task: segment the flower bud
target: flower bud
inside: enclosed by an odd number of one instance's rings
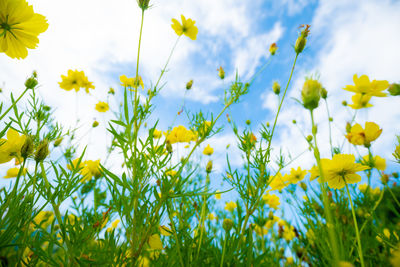
[[[307,141],[310,142],[311,142],[313,138],[312,135],[308,135],[306,138]]]
[[[393,172],[392,175],[394,178],[398,178],[399,176],[398,172]]]
[[[141,8],[143,11],[149,8],[149,1],[151,0],[137,0],[137,1],[139,8]]]
[[[292,123],[295,124],[298,122],[296,120],[292,120]]]
[[[251,120],[248,119],[248,121],[247,119],[245,123],[248,125],[252,124],[251,123]]]
[[[389,179],[389,176],[387,174],[383,174],[381,178],[381,181],[384,185],[388,183]]]
[[[327,98],[327,94],[328,94],[327,90],[325,88],[321,88],[321,92],[320,93],[322,98],[325,99]]]
[[[93,128],[96,128],[99,124],[99,122],[95,120],[92,125]]]
[[[351,131],[352,126],[351,125],[348,121],[346,124],[346,133],[350,133]]]
[[[272,56],[275,55],[276,52],[278,48],[276,44],[277,43],[272,43],[270,46],[269,51]]]
[[[57,139],[54,141],[54,147],[58,147],[61,143],[63,141],[63,137],[61,137]]]
[[[223,229],[227,232],[228,232],[232,229],[233,225],[233,221],[230,219],[224,219],[223,222]]]
[[[115,90],[111,87],[110,86],[108,93],[109,94],[115,95],[113,94],[115,94]]]
[[[320,98],[320,94],[322,87],[321,83],[320,83],[316,80],[311,79],[307,79],[304,84],[303,87],[301,94],[303,103],[303,106],[307,109],[312,110],[318,107]]]
[[[189,80],[191,81],[187,82],[186,86],[186,90],[190,90],[191,89],[193,84],[193,80]]]
[[[304,191],[307,191],[307,184],[303,182],[302,183],[301,181],[300,186]]]
[[[394,84],[390,84],[388,89],[389,93],[393,96],[397,96],[400,95],[400,84],[392,83]]]
[[[36,162],[40,162],[44,160],[48,155],[49,153],[48,142],[47,140],[43,140],[38,146],[36,150],[34,158]]]
[[[342,104],[343,106],[347,106],[348,105],[347,101],[343,100],[345,101],[342,101]]]
[[[173,150],[172,146],[170,142],[167,142],[166,148],[169,153],[172,153],[173,151]]]
[[[309,31],[310,25],[306,24],[308,25],[301,25],[300,28],[306,27],[301,31],[300,35],[297,39],[294,47],[296,54],[300,54],[304,49],[307,41],[307,37],[309,33]]]
[[[223,68],[221,66],[218,70],[217,68],[218,74],[218,75],[222,81],[225,77],[225,72]]]
[[[273,92],[277,95],[281,94],[280,93],[281,86],[280,85],[277,81],[274,81],[272,86]]]
[[[25,81],[25,87],[29,89],[33,89],[37,86],[38,82],[36,79],[37,78],[31,77],[29,78]]]
[[[33,140],[30,135],[25,138],[25,141],[21,148],[21,155],[23,159],[25,159],[29,157],[33,152],[34,146]]]
[[[213,163],[212,160],[209,160],[206,166],[206,172],[209,173],[211,172],[213,167]]]

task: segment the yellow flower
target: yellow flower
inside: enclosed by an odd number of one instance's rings
[[[286,173],[283,177],[281,174],[282,173],[277,173],[274,177],[270,178],[270,182],[269,185],[271,186],[271,190],[280,190],[284,188],[290,184],[289,179],[289,177]]]
[[[120,77],[121,85],[125,87],[129,87],[137,89],[140,85],[142,88],[142,89],[144,88],[144,84],[142,79],[141,76],[130,78],[129,78],[125,75],[121,75]]]
[[[307,171],[306,170],[302,170],[301,167],[298,167],[297,170],[293,168],[291,170],[289,177],[289,181],[294,184],[304,179],[304,178],[307,173]]]
[[[69,91],[73,89],[77,92],[81,89],[79,88],[84,88],[87,94],[88,92],[89,94],[89,89],[93,89],[95,88],[92,83],[93,82],[89,82],[87,77],[86,76],[83,71],[73,70],[68,70],[68,74],[67,76],[63,75],[61,75],[62,80],[59,84],[60,88]]]
[[[19,135],[19,133],[15,130],[11,128],[7,131],[7,139],[0,139],[0,164],[5,163],[10,161],[14,158],[20,162],[22,161],[21,156],[21,149],[25,142],[26,136],[24,135]]]
[[[211,148],[209,144],[204,148],[203,153],[204,155],[208,155],[209,156],[213,154],[214,150],[212,147]]]
[[[262,198],[265,203],[265,204],[269,205],[269,207],[274,209],[276,210],[280,204],[279,199],[280,201],[279,197],[274,194],[264,194],[262,197]]]
[[[46,228],[51,224],[54,219],[54,216],[52,212],[50,211],[44,211],[42,210],[37,214],[33,220],[34,223],[41,226],[42,228]],[[32,228],[36,228],[34,224],[31,225]]]
[[[359,184],[358,189],[359,187],[360,192],[365,193],[367,190],[369,186],[366,184]]]
[[[268,234],[268,230],[265,226],[261,226],[256,224],[254,227],[254,231],[255,231],[257,235],[262,236],[266,235]]]
[[[334,189],[340,189],[344,187],[346,183],[349,184],[356,183],[361,180],[361,176],[355,173],[357,172],[365,170],[370,168],[357,163],[355,163],[355,159],[354,155],[348,154],[335,154],[331,160],[327,159],[322,159],[323,163],[323,168],[324,172],[325,180],[328,184],[328,186]]]
[[[294,261],[293,257],[287,257],[286,260],[286,264],[291,265],[295,262]]]
[[[296,234],[293,226],[287,225],[284,228],[283,234],[283,238],[288,242],[292,240],[296,237]]]
[[[109,106],[108,103],[104,102],[101,102],[101,101],[97,103],[95,107],[95,109],[99,112],[107,112],[109,110]]]
[[[228,212],[232,212],[237,208],[237,204],[235,202],[231,201],[229,202],[227,202],[225,206],[225,210],[230,211]]]
[[[216,193],[215,195],[215,199],[220,200],[221,198],[221,193]],[[216,190],[216,192],[220,192],[220,190]]]
[[[371,96],[359,94],[360,93],[356,93],[356,94],[352,96],[352,100],[353,104],[349,104],[348,106],[354,109],[359,109],[372,107],[373,105],[369,103]]]
[[[118,225],[120,221],[120,219],[117,219],[113,222],[112,222],[111,226],[107,228],[107,230],[105,231],[109,232],[113,231]]]
[[[207,217],[209,220],[215,220],[218,218],[213,214],[215,213],[209,213]]]
[[[166,175],[172,177],[173,177],[178,173],[174,170],[168,170],[170,171],[166,171],[165,174]]]
[[[360,124],[356,124],[352,126],[350,132],[345,136],[348,140],[351,143],[355,145],[363,145],[367,147],[369,147],[371,142],[375,140],[379,137],[382,132],[382,131],[376,123],[372,122],[366,122],[365,124],[365,128],[364,130]]]
[[[34,50],[39,42],[38,35],[46,31],[48,27],[48,24],[46,18],[40,14],[34,13],[33,8],[24,0],[0,0],[0,52],[6,53],[9,57],[18,59],[25,58],[28,54],[27,48]]]
[[[198,28],[194,25],[195,23],[195,21],[189,18],[187,20],[182,14],[181,16],[182,24],[179,23],[178,20],[174,19],[172,19],[172,23],[173,23],[171,26],[174,30],[177,35],[180,36],[183,34],[190,38],[190,39],[195,40],[198,32]]]
[[[2,178],[13,178],[17,177],[19,172],[20,168],[16,167],[15,168],[11,168],[7,170],[6,175]],[[27,169],[25,168],[24,168],[21,175],[23,176],[27,173]]]
[[[181,125],[173,128],[172,131],[163,132],[166,137],[166,142],[170,144],[185,142],[190,143],[188,142],[197,140],[197,135],[192,131],[185,128],[185,127]]]
[[[160,234],[164,236],[171,236],[172,232],[172,230],[166,226],[159,226]]]
[[[358,78],[357,74],[354,74],[353,79],[355,85],[348,85],[343,89],[352,92],[370,96],[384,97],[387,95],[381,91],[385,90],[389,86],[389,82],[385,80],[373,80],[371,83],[367,75],[363,75]]]
[[[153,133],[153,137],[154,139],[158,139],[161,138],[162,134],[162,131],[155,129],[154,129]]]
[[[154,234],[149,237],[148,242],[149,247],[154,250],[161,250],[163,249],[163,245],[160,237],[159,234]]]
[[[386,160],[382,158],[379,156],[374,156],[370,162],[370,158],[369,155],[365,155],[363,158],[363,164],[372,168],[375,168],[379,170],[384,171],[386,168]]]
[[[400,243],[397,245],[397,249],[393,251],[391,256],[390,261],[392,265],[392,267],[400,267]]]
[[[318,166],[314,165],[309,171],[310,175],[310,181],[312,181],[320,176],[320,172]]]
[[[93,177],[98,178],[101,176],[100,165],[100,159],[95,161],[91,160],[88,160],[84,162],[84,166],[82,170],[81,169],[81,173],[84,177],[81,181],[81,182],[85,182]]]

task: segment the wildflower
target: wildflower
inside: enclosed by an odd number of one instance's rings
[[[224,219],[223,222],[223,229],[227,232],[229,232],[232,228],[234,223],[233,222],[231,219],[227,218],[228,219]]]
[[[163,249],[163,245],[160,237],[159,234],[154,234],[149,237],[148,242],[149,247],[154,250],[161,250]]]
[[[286,264],[291,265],[295,262],[294,261],[293,257],[287,257],[286,260]]]
[[[276,52],[278,48],[276,44],[277,43],[272,43],[270,46],[269,51],[272,56],[275,55]]]
[[[365,155],[363,158],[363,164],[372,168],[376,168],[378,170],[384,171],[386,168],[386,160],[382,158],[379,156],[374,156],[370,161],[370,159],[369,155]]]
[[[61,75],[62,80],[59,84],[60,88],[69,91],[73,89],[77,92],[81,89],[79,88],[85,88],[86,93],[89,93],[89,89],[93,89],[95,88],[92,83],[93,82],[89,82],[87,77],[86,76],[83,71],[73,70],[70,69],[67,76],[63,75]]]
[[[384,80],[373,80],[371,83],[367,75],[362,75],[358,78],[357,74],[354,74],[353,78],[354,84],[355,85],[348,85],[344,88],[343,89],[351,92],[358,93],[363,95],[380,97],[384,97],[387,95],[381,91],[386,89],[389,85],[388,81]]]
[[[21,149],[23,146],[25,142],[26,136],[22,135],[18,135],[20,134],[15,130],[11,128],[7,131],[7,139],[0,139],[0,164],[5,163],[10,161],[14,158],[18,160],[19,161],[21,161]]]
[[[153,134],[153,138],[156,139],[160,139],[162,135],[162,131],[155,129],[154,128]]]
[[[271,190],[280,190],[284,188],[291,183],[289,181],[289,177],[286,173],[283,177],[281,174],[282,173],[277,173],[275,176],[270,179],[270,181],[269,185],[271,186]]]
[[[11,168],[7,170],[6,174],[3,178],[7,179],[9,178],[13,178],[17,177],[19,172],[20,168],[16,167],[15,168]],[[27,170],[25,167],[22,171],[21,175],[23,176],[26,175],[27,171]]]
[[[99,123],[96,119],[92,124],[92,127],[95,128],[99,125]]]
[[[169,170],[165,172],[165,175],[172,177],[173,177],[178,173],[174,170]]]
[[[130,78],[129,78],[125,75],[121,75],[120,77],[121,85],[125,87],[135,88],[136,89],[140,86],[141,86],[143,90],[144,87],[144,84],[142,79],[141,76]]]
[[[190,38],[190,39],[195,40],[198,32],[198,28],[194,25],[195,23],[195,21],[189,18],[187,20],[182,14],[181,16],[182,24],[179,23],[176,19],[172,19],[172,23],[173,23],[171,26],[174,30],[177,35],[180,36],[183,34]]]
[[[273,92],[277,95],[281,94],[280,93],[281,86],[280,85],[277,81],[274,81],[272,86]]]
[[[296,233],[293,226],[287,225],[286,224],[283,230],[283,238],[288,242],[292,240],[296,237]]]
[[[46,228],[51,224],[54,219],[54,214],[50,211],[44,211],[42,210],[37,214],[33,220],[34,224],[41,226],[42,228]],[[36,229],[36,226],[32,224],[31,227],[35,227]]]
[[[225,206],[225,210],[230,211],[228,212],[232,212],[237,208],[237,204],[235,202],[231,201],[229,202],[227,202]]]
[[[365,170],[370,168],[357,163],[355,163],[355,159],[354,155],[348,154],[335,154],[331,160],[327,159],[323,159],[321,160],[324,172],[325,180],[328,184],[328,186],[334,189],[339,189],[343,188],[347,184],[351,184],[359,182],[361,180],[361,176],[355,173],[357,172]]]
[[[209,221],[210,220],[216,220],[217,218],[214,213],[209,213],[207,217]]]
[[[254,226],[254,231],[255,231],[257,235],[262,236],[263,236],[268,234],[268,230],[265,226],[261,226],[256,224]]]
[[[322,87],[321,83],[319,81],[312,79],[306,79],[303,86],[301,93],[303,104],[303,106],[307,109],[312,110],[318,107],[320,98],[320,94]]]
[[[221,65],[218,69],[217,68],[219,78],[222,80],[225,78],[225,72],[223,68],[222,67]]]
[[[203,153],[204,155],[208,155],[209,156],[213,154],[214,150],[209,144],[204,148]]]
[[[372,96],[365,95],[357,93],[358,94],[353,95],[352,98],[352,102],[354,103],[347,105],[353,109],[359,109],[372,107],[373,105],[369,103],[369,99],[370,100]]]
[[[297,170],[293,168],[291,170],[289,177],[289,181],[294,184],[304,179],[304,178],[307,173],[307,171],[306,170],[302,170],[301,167],[298,167]]]
[[[215,195],[215,199],[220,200],[221,198],[221,193],[216,193]],[[215,191],[218,192],[220,192],[220,190]]]
[[[115,93],[115,92],[114,88],[110,87],[108,93],[109,94],[110,94],[114,95]]]
[[[186,86],[186,90],[190,90],[192,88],[193,84],[193,80],[189,80],[191,81],[187,82]]]
[[[389,92],[392,96],[396,96],[400,95],[400,84],[392,83],[394,84],[390,84],[389,87],[388,92],[389,90]]]
[[[84,162],[84,165],[81,171],[82,176],[85,177],[80,181],[83,183],[89,180],[93,177],[98,178],[101,176],[100,165],[100,159],[95,161],[91,160],[88,160]]]
[[[106,112],[109,110],[109,106],[108,103],[99,101],[96,105],[95,108],[98,112]]]
[[[379,127],[376,123],[372,122],[366,122],[365,124],[365,128],[364,130],[360,124],[355,124],[355,125],[351,127],[350,131],[346,136],[349,142],[355,145],[365,145],[363,146],[369,147],[371,142],[377,139],[380,135],[382,133],[382,129],[379,129]]]
[[[279,197],[274,194],[264,194],[262,197],[263,201],[271,208],[277,210],[279,205],[280,205],[279,198]]]
[[[296,54],[300,54],[304,49],[306,44],[308,35],[310,31],[310,29],[309,31],[310,25],[306,24],[308,25],[301,25],[300,28],[305,28],[300,32],[300,36],[297,39],[294,47]]]
[[[107,231],[108,232],[112,232],[118,225],[120,221],[120,219],[117,219],[113,222],[112,222],[111,226],[107,228],[106,232]]]
[[[20,59],[26,58],[28,54],[27,48],[34,50],[39,42],[38,35],[46,31],[48,27],[47,19],[42,15],[33,12],[33,8],[24,0],[2,0],[0,3],[0,52],[3,52],[10,57]]]
[[[172,131],[163,132],[166,137],[166,141],[168,144],[172,144],[181,142],[185,142],[189,143],[189,142],[197,140],[197,135],[192,131],[185,128],[185,127],[181,125],[173,128]]]

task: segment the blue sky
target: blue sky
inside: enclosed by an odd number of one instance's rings
[[[231,117],[243,128],[245,119],[251,119],[253,131],[257,132],[261,123],[272,122],[277,106],[278,100],[271,90],[272,82],[277,79],[283,87],[287,81],[294,56],[293,45],[297,37],[299,24],[311,24],[311,32],[305,51],[300,55],[293,79],[278,124],[278,134],[273,138],[274,154],[281,148],[286,153],[298,154],[308,148],[299,131],[292,127],[291,121],[295,119],[307,135],[310,131],[309,116],[291,97],[299,97],[302,84],[306,75],[318,75],[329,93],[330,108],[335,118],[333,127],[334,143],[342,143],[345,122],[352,116],[340,103],[344,100],[350,101],[351,94],[341,89],[352,82],[353,74],[367,74],[372,79],[385,79],[391,82],[399,82],[400,72],[398,65],[400,58],[398,47],[400,40],[400,3],[396,1],[257,1],[221,0],[184,1],[172,0],[168,1],[151,1],[153,7],[146,12],[140,68],[140,72],[147,88],[154,83],[177,37],[170,26],[172,18],[179,18],[181,13],[195,20],[199,31],[196,42],[182,37],[163,80],[167,84],[155,102],[157,109],[151,119],[159,118],[161,128],[166,129],[180,109],[187,81],[194,79],[193,89],[186,94],[186,107],[192,111],[219,112],[224,88],[228,87],[237,70],[243,81],[247,81],[269,58],[268,47],[273,42],[277,42],[279,49],[269,65],[252,86],[248,95],[244,96],[241,103],[232,107]],[[38,49],[30,51],[27,59],[22,61],[13,60],[0,53],[1,74],[0,83],[4,84],[2,100],[11,92],[21,91],[24,80],[34,70],[38,70],[41,86],[39,93],[46,104],[56,107],[55,116],[67,125],[74,125],[76,105],[83,125],[82,134],[89,130],[95,117],[102,124],[88,135],[85,141],[92,145],[88,150],[87,159],[96,159],[106,149],[93,146],[105,139],[104,121],[114,118],[110,111],[104,118],[93,109],[98,100],[106,100],[108,88],[112,85],[117,91],[116,99],[110,101],[111,108],[117,111],[122,95],[122,88],[118,86],[120,75],[134,76],[135,70],[140,13],[134,0],[106,1],[93,0],[79,1],[32,0],[35,11],[46,16],[50,25],[48,31],[41,35]],[[376,121],[383,129],[383,133],[373,150],[390,161],[395,135],[399,133],[398,123],[400,119],[399,97],[372,99],[373,108],[359,112],[357,122]],[[61,74],[66,74],[68,69],[84,70],[97,87],[89,97],[80,91],[78,99],[74,93],[61,90],[58,86]],[[224,132],[208,141],[216,149],[213,157],[217,171],[224,171],[226,144],[236,144],[231,128],[226,126]],[[324,105],[316,110],[323,156],[328,156],[326,112]],[[308,153],[295,162],[292,166],[312,167],[312,154]],[[239,167],[241,159],[234,147],[230,147],[231,160]],[[227,76],[224,82],[219,81],[216,70],[220,65],[224,68]],[[187,124],[182,114],[175,123]],[[345,146],[346,152],[354,152],[352,147]],[[1,177],[9,165],[1,168]]]

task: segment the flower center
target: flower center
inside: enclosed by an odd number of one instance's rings
[[[5,30],[6,31],[10,31],[11,29],[11,27],[8,23],[4,22],[0,24],[0,28]]]

